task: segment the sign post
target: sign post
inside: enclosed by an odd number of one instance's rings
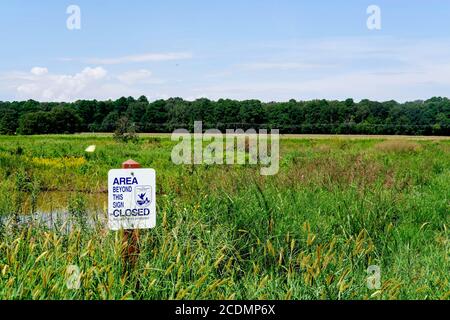
[[[156,174],[154,169],[142,169],[139,163],[130,159],[122,164],[122,169],[113,169],[108,172],[108,225],[111,230],[123,230],[124,242],[126,246],[122,252],[122,256],[125,262],[133,267],[137,261],[138,256],[140,251],[139,246],[139,229],[147,229],[155,227],[156,223],[156,194],[155,190],[156,184]]]

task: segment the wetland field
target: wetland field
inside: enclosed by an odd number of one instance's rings
[[[450,211],[450,139],[407,137],[284,136],[280,142],[280,165],[278,175],[261,176],[258,165],[175,165],[171,160],[172,142],[169,135],[143,135],[135,142],[117,142],[110,135],[0,136],[0,299],[450,299],[450,247],[449,243]],[[122,234],[107,229],[107,173],[129,158],[157,171],[157,228],[140,232],[140,253],[133,269],[125,265],[121,256],[124,245]],[[71,275],[67,271],[74,266],[80,270],[78,289],[68,285]],[[378,271],[378,284],[374,286],[367,269],[375,266]],[[89,145],[96,145],[95,153],[84,152]]]

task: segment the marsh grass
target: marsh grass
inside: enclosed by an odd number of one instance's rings
[[[379,140],[305,139],[282,140],[280,170],[277,176],[261,177],[257,166],[175,166],[170,162],[171,140],[164,138],[142,138],[136,143],[124,145],[106,137],[46,136],[40,137],[0,137],[0,215],[10,217],[16,213],[17,199],[43,196],[48,191],[71,192],[67,202],[67,211],[77,218],[67,233],[67,221],[61,221],[53,227],[37,223],[17,224],[0,219],[0,298],[7,299],[449,299],[449,266],[450,159],[448,155],[449,141],[420,141],[420,148],[385,144]],[[140,233],[140,254],[135,268],[125,273],[121,253],[125,244],[120,232],[109,232],[102,220],[87,225],[84,220],[89,211],[89,193],[105,192],[107,172],[129,158],[157,170],[157,228]],[[378,290],[368,290],[366,268],[371,265],[380,265],[382,285]],[[81,287],[77,290],[69,290],[66,285],[68,265],[77,265],[81,271]],[[98,147],[94,154],[85,154],[84,149],[93,143]],[[34,159],[49,159],[58,165],[50,166]],[[66,160],[84,158],[75,166]]]
[[[418,143],[413,141],[399,140],[388,140],[380,143],[375,146],[378,150],[386,152],[417,152],[421,150],[421,145]]]

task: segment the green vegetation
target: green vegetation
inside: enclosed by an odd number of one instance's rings
[[[121,117],[117,122],[116,128],[114,134],[114,139],[118,141],[124,142],[128,142],[132,141],[136,142],[138,138],[136,132],[136,130],[135,123],[131,122],[127,117]]]
[[[277,102],[263,103],[258,100],[239,101],[224,99],[213,101],[204,98],[193,101],[186,101],[180,98],[173,98],[150,102],[143,96],[136,100],[132,97],[118,99],[114,101],[92,101],[82,100],[71,103],[40,103],[32,100],[19,102],[0,102],[0,134],[41,134],[87,132],[114,132],[120,125],[119,119],[124,118],[133,123],[138,132],[171,132],[175,129],[186,128],[193,130],[194,121],[203,121],[205,129],[212,128],[224,129],[229,128],[277,128],[282,133],[343,134],[450,135],[450,99],[437,97],[428,100],[400,103],[393,101],[379,102],[364,100],[357,103],[350,99],[343,101],[329,101],[325,100]]]
[[[124,144],[106,136],[61,136],[0,137],[0,214],[3,222],[0,228],[0,299],[331,299],[450,299],[449,269],[450,139],[441,140],[325,139],[281,139],[280,171],[276,176],[262,177],[257,166],[175,166],[170,159],[171,149],[175,143],[164,137],[142,137],[135,143]],[[130,158],[157,170],[157,228],[140,232],[141,253],[134,269],[125,270],[121,256],[123,244],[120,232],[109,232],[101,219],[95,224],[86,223],[91,194],[105,194],[108,169],[120,167],[121,163]],[[74,227],[68,231],[65,222],[52,227],[32,222],[25,224],[6,223],[5,219],[40,212],[39,199],[56,190],[58,194],[71,193],[65,200],[68,214],[74,217]],[[375,290],[366,287],[367,269],[371,264],[381,267],[381,289]],[[77,265],[81,271],[81,286],[77,291],[66,288],[68,265]],[[97,145],[96,153],[88,154],[83,151],[89,145]],[[96,213],[102,218],[105,214],[102,203]]]

